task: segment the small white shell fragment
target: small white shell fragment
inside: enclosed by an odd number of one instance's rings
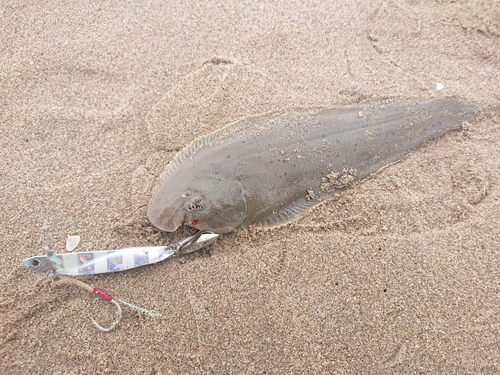
[[[67,238],[66,247],[67,251],[71,252],[72,251],[77,247],[80,241],[80,236],[76,235],[72,235],[74,236],[68,236]]]
[[[444,85],[440,83],[437,83],[436,86],[436,90],[438,90],[438,91],[443,89],[444,87]]]

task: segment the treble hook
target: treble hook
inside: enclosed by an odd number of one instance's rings
[[[91,319],[94,325],[100,330],[104,332],[108,332],[115,328],[120,321],[122,317],[122,309],[120,305],[112,296],[105,292],[101,289],[92,286],[76,279],[65,277],[60,279],[56,282],[61,283],[67,283],[76,285],[96,295],[102,299],[115,305],[117,309],[117,317],[115,321],[111,325],[109,328],[104,328],[92,318]]]

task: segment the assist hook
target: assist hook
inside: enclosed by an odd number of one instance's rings
[[[119,303],[110,295],[101,289],[92,286],[76,279],[71,278],[67,277],[62,277],[64,278],[59,278],[56,282],[59,284],[71,284],[76,285],[96,295],[102,299],[115,305],[117,309],[117,316],[115,322],[112,323],[110,327],[106,328],[103,327],[92,318],[91,319],[94,325],[100,330],[104,332],[108,332],[114,329],[120,321],[122,317],[122,309]]]

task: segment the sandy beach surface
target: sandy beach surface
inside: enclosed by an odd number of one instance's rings
[[[0,5],[0,368],[1,374],[499,374],[500,370],[500,5],[497,1],[436,1],[424,0],[224,2],[174,1],[129,2],[115,1],[70,2],[5,0]],[[171,234],[158,231],[147,221],[147,205],[163,169],[176,152],[194,139],[242,117],[288,107],[337,107],[386,98],[453,96],[476,103],[479,109],[475,119],[413,151],[409,156],[315,208],[291,224],[272,230],[249,229],[224,235],[211,247],[196,253],[125,272],[78,278],[130,303],[163,314],[156,318],[124,307],[122,322],[113,331],[103,334],[92,325],[91,316],[105,326],[114,322],[114,307],[77,286],[54,283],[50,277],[31,272],[20,261],[45,252],[41,226],[46,222],[53,250],[64,253],[67,235],[81,235],[79,252],[172,243],[196,231],[186,226]]]

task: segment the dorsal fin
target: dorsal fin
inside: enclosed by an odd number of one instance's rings
[[[237,128],[240,123],[243,119],[240,119],[220,129],[214,131],[204,136],[198,138],[193,141],[177,153],[174,157],[168,164],[165,171],[161,174],[160,179],[160,183],[166,177],[180,166],[185,160],[190,158],[197,152],[206,146],[213,143],[217,139],[222,137],[231,131]]]

